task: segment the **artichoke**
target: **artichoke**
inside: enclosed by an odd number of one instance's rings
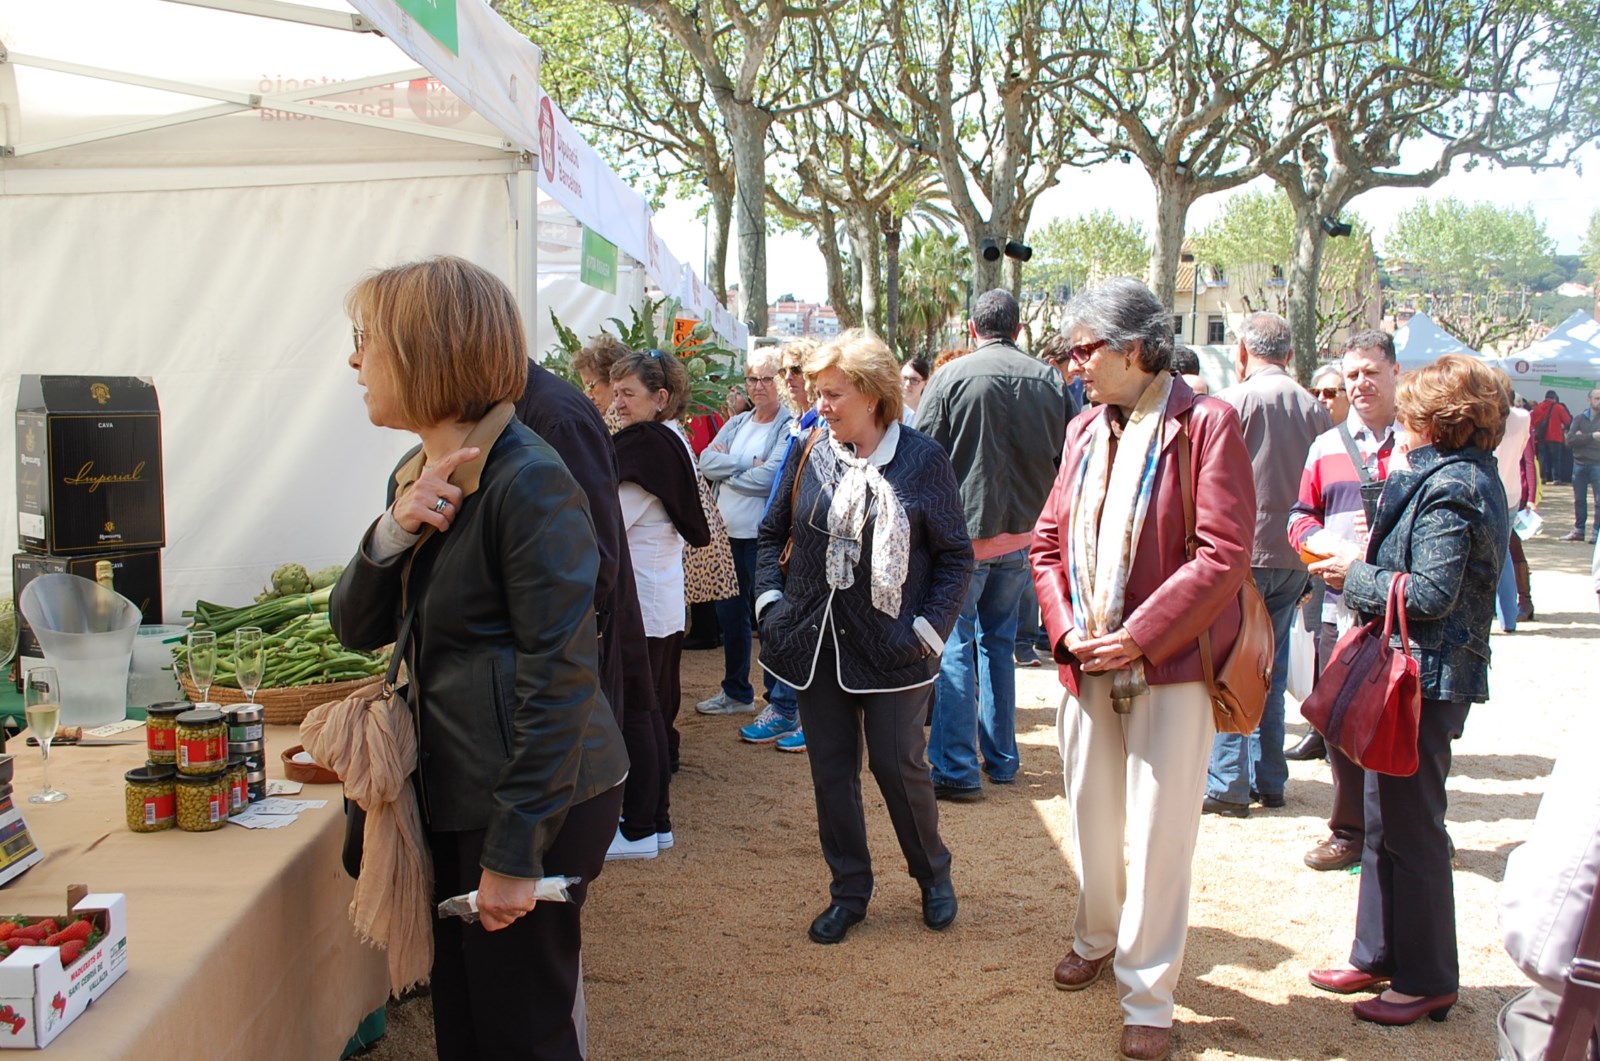
[[[281,595],[273,589],[269,587],[265,589],[254,598],[254,603],[262,603],[269,600],[278,599]]]
[[[331,565],[311,573],[310,578],[312,589],[323,589],[336,583],[344,569],[344,565]]]
[[[285,563],[277,568],[271,575],[272,588],[281,596],[292,596],[311,592],[313,588],[310,574],[303,565],[296,563]]]

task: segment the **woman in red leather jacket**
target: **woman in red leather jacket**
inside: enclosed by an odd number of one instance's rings
[[[1166,1058],[1186,934],[1190,874],[1214,729],[1196,638],[1208,629],[1215,659],[1227,659],[1241,623],[1237,597],[1249,569],[1256,506],[1250,460],[1235,411],[1221,400],[1197,396],[1171,370],[1171,312],[1138,280],[1121,278],[1079,293],[1068,305],[1066,369],[1082,378],[1095,407],[1070,423],[1056,483],[1036,527],[1031,556],[1042,614],[1067,693],[1059,710],[1058,735],[1072,817],[1072,842],[1080,892],[1072,948],[1054,970],[1058,989],[1086,989],[1111,966],[1118,982],[1124,1022],[1120,1055],[1138,1061]],[[1196,487],[1196,556],[1187,558],[1186,524],[1177,453],[1189,445]]]

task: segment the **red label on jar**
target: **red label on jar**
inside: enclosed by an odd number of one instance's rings
[[[178,748],[180,764],[186,767],[223,762],[225,757],[225,746],[223,741],[217,738],[198,740],[186,740],[178,742]]]
[[[240,778],[230,783],[229,788],[232,810],[236,813],[242,811],[248,800],[247,792],[244,780]]]
[[[216,823],[225,820],[228,815],[225,793],[215,793],[208,797],[208,804],[209,822]]]
[[[168,752],[175,751],[177,747],[176,734],[175,729],[147,729],[147,746],[150,751],[163,751]]]
[[[151,826],[172,821],[175,816],[175,796],[170,794],[144,798],[144,825]]]

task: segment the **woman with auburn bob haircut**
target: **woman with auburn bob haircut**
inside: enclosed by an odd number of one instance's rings
[[[1401,378],[1397,392],[1397,421],[1403,433],[1380,498],[1366,549],[1353,545],[1311,567],[1367,621],[1385,617],[1392,579],[1405,573],[1404,607],[1420,671],[1422,706],[1418,743],[1419,769],[1409,778],[1365,772],[1365,835],[1354,941],[1348,967],[1310,972],[1312,985],[1340,994],[1382,992],[1354,1004],[1357,1018],[1386,1025],[1409,1025],[1423,1016],[1442,1022],[1457,999],[1459,983],[1450,842],[1444,826],[1452,741],[1461,735],[1471,704],[1488,700],[1489,637],[1500,570],[1508,554],[1509,512],[1494,450],[1503,436],[1512,394],[1505,378],[1473,357],[1448,355]]]
[[[572,1011],[578,984],[582,905],[615,830],[628,761],[615,718],[601,691],[593,598],[599,560],[585,496],[552,448],[513,416],[528,373],[524,335],[512,294],[493,274],[460,258],[442,257],[383,270],[362,280],[346,297],[356,340],[350,357],[372,424],[415,434],[419,440],[388,481],[389,508],[368,529],[333,591],[329,618],[341,644],[372,651],[397,641],[410,614],[405,654],[409,682],[394,698],[411,712],[419,743],[416,787],[436,902],[477,890],[480,924],[426,914],[433,932],[432,999],[439,1058],[526,1057],[573,1060],[581,1056]],[[551,875],[580,877],[568,903],[535,902],[535,882]]]

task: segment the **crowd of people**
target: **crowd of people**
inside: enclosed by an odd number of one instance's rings
[[[1079,992],[1110,972],[1122,1003],[1122,1059],[1166,1058],[1187,934],[1191,867],[1201,816],[1283,806],[1288,758],[1328,757],[1334,780],[1328,837],[1304,857],[1313,870],[1363,866],[1349,964],[1308,973],[1315,987],[1363,997],[1355,1016],[1386,1025],[1445,1018],[1458,992],[1445,779],[1471,705],[1488,698],[1489,641],[1505,568],[1515,572],[1502,629],[1533,614],[1512,521],[1536,500],[1553,412],[1513,415],[1510,385],[1476,359],[1450,356],[1402,377],[1387,333],[1359,331],[1305,389],[1291,377],[1291,333],[1281,316],[1256,312],[1240,328],[1236,384],[1210,397],[1160,301],[1141,281],[1117,278],[1078,292],[1038,357],[1019,347],[1019,306],[1007,291],[983,293],[972,310],[970,346],[906,363],[867,330],[753,351],[724,421],[711,432],[687,422],[689,379],[677,357],[598,336],[572,360],[583,394],[530,360],[512,296],[487,271],[447,257],[375,273],[350,294],[357,371],[371,422],[418,436],[333,596],[332,621],[346,645],[402,644],[410,677],[401,699],[419,748],[416,790],[436,901],[476,889],[482,925],[434,919],[434,1010],[439,1056],[577,1057],[581,903],[606,860],[649,860],[679,843],[670,815],[672,778],[686,754],[677,730],[684,645],[722,651],[722,682],[698,713],[755,716],[727,737],[808,756],[829,897],[807,936],[836,945],[865,917],[877,891],[860,788],[863,747],[929,930],[949,927],[960,909],[938,803],[976,801],[1017,779],[1015,666],[1055,662],[1065,691],[1057,718],[1078,895],[1072,947],[1052,971],[1057,988]],[[1421,670],[1420,770],[1406,778],[1365,771],[1331,744],[1309,738],[1285,752],[1284,693],[1294,626],[1311,631],[1323,662],[1344,630],[1384,613],[1392,598],[1404,609]],[[1265,711],[1254,734],[1217,733],[1210,674],[1241,636],[1247,579],[1264,600],[1277,648]],[[1562,429],[1577,480],[1600,477],[1600,389]],[[542,877],[576,876],[568,902],[535,902]]]

